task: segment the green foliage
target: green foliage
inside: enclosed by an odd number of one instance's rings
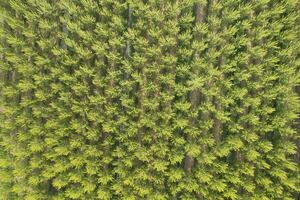
[[[265,0],[261,1],[225,0],[168,0],[164,1],[112,0],[0,0],[0,184],[0,199],[48,200],[75,199],[122,199],[126,200],[149,199],[164,200],[168,199],[239,200],[299,199],[300,188],[299,121],[297,114],[299,110],[299,29],[299,0]]]

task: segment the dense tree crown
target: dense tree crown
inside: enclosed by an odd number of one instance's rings
[[[300,199],[300,167],[299,120],[297,114],[299,110],[299,70],[300,0],[0,0],[0,200],[54,200],[73,199],[92,200],[96,199],[127,200],[290,200]]]

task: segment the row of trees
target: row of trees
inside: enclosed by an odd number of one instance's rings
[[[109,0],[0,0],[0,199],[24,199],[28,200],[49,199],[122,199],[126,200],[153,199],[246,200],[296,200],[300,191],[299,157],[299,124],[296,119],[299,108],[299,35],[299,1],[294,0]]]

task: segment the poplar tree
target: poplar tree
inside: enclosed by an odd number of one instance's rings
[[[112,199],[136,200],[143,199],[240,200],[299,199],[300,188],[299,103],[300,88],[299,63],[299,15],[300,1],[291,0],[91,0],[0,0],[0,200]]]

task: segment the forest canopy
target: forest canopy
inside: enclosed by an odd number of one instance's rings
[[[0,0],[0,200],[61,200],[65,199],[164,200],[300,200],[300,181],[299,96],[300,2],[296,0]]]

